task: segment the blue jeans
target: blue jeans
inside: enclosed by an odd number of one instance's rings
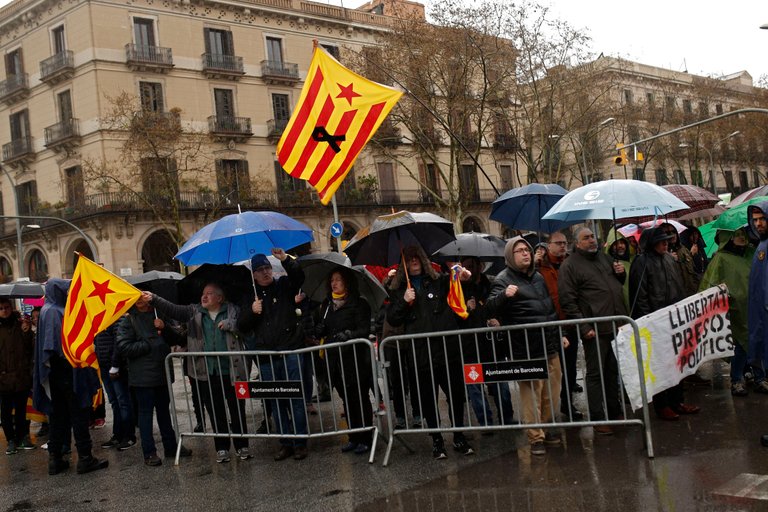
[[[123,375],[117,380],[112,380],[109,375],[109,369],[106,365],[100,368],[103,386],[112,410],[113,418],[113,437],[121,441],[130,439],[135,441],[135,430],[133,408],[127,379]]]
[[[507,382],[487,383],[489,393],[494,399],[497,409],[500,413],[500,424],[508,425],[513,423],[513,411],[509,386]],[[493,424],[493,415],[487,398],[484,391],[485,384],[471,384],[467,386],[469,399],[478,421],[478,425],[485,426]]]
[[[300,398],[295,399],[272,399],[266,400],[267,406],[271,408],[279,433],[286,434],[306,435],[308,430],[306,419],[305,399]],[[270,356],[260,358],[260,377],[263,382],[274,381],[301,381],[301,358],[296,354],[281,356]],[[280,441],[282,445],[291,447],[306,446],[307,439],[283,438]]]
[[[748,355],[738,343],[734,343],[734,355],[731,360],[730,378],[732,384],[744,381],[744,373],[747,363]],[[756,366],[751,366],[754,378],[756,384],[765,380],[765,373],[764,369]]]
[[[167,385],[152,387],[133,387],[138,406],[138,421],[144,459],[157,452],[153,433],[153,411],[156,412],[157,422],[161,435],[165,456],[175,455],[177,444],[176,435],[173,429],[169,408],[170,400]]]

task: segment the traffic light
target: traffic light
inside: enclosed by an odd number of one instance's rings
[[[615,165],[620,166],[624,166],[628,164],[629,162],[626,149],[624,148],[618,150],[619,154],[614,158],[614,161]]]

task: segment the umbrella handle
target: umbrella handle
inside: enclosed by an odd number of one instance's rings
[[[411,288],[411,283],[410,281],[406,263],[403,251],[401,247],[401,256],[403,268],[405,275],[407,284],[407,288]]]

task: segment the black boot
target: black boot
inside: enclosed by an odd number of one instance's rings
[[[60,473],[68,469],[70,465],[68,461],[63,459],[60,455],[49,454],[48,473],[50,475],[55,475]]]
[[[109,464],[109,460],[101,460],[90,455],[85,457],[81,457],[78,461],[77,466],[77,474],[83,474],[98,470],[107,468]]]

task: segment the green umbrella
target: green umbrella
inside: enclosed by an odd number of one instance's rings
[[[725,211],[713,223],[713,229],[717,230],[720,229],[734,231],[748,223],[747,214],[747,210],[748,206],[758,203],[768,201],[768,196],[761,196],[749,200]]]
[[[717,244],[715,242],[715,237],[717,230],[714,226],[715,220],[703,225],[698,228],[703,240],[706,245],[705,252],[708,258],[711,258],[718,248]]]

